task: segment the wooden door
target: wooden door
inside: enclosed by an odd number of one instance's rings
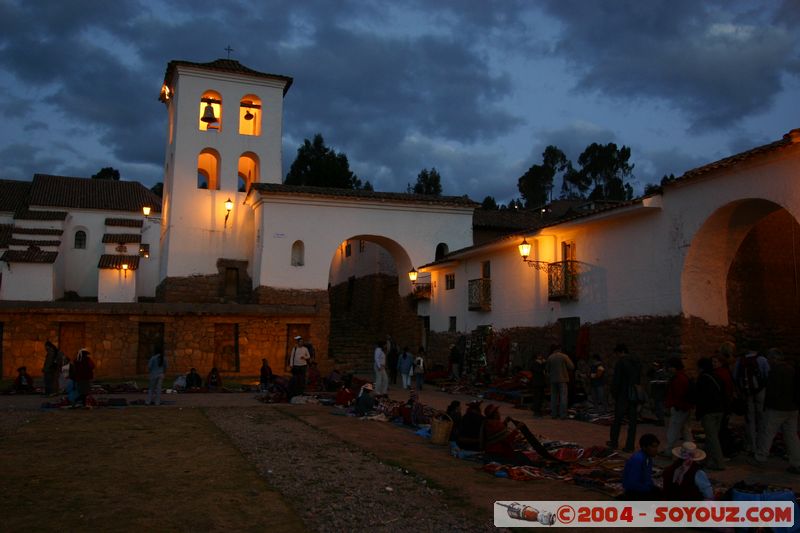
[[[138,348],[136,366],[137,375],[147,373],[147,363],[157,348],[163,349],[164,345],[164,323],[153,323],[139,322],[138,343]]]
[[[85,323],[81,322],[61,322],[59,325],[59,331],[58,348],[72,361],[74,361],[80,349],[86,347],[85,342]]]
[[[238,324],[224,323],[217,323],[214,328],[215,336],[214,366],[221,372],[239,372],[239,357]]]

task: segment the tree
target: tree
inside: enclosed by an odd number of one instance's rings
[[[532,165],[527,172],[518,179],[518,188],[527,207],[536,207],[547,204],[551,200],[554,177],[559,173],[566,173],[572,170],[572,165],[563,152],[553,145],[548,145],[542,154],[542,165]]]
[[[296,159],[292,164],[285,180],[286,185],[313,186],[352,189],[362,189],[361,180],[350,170],[348,159],[344,153],[340,153],[326,146],[322,134],[316,133],[312,141],[305,139],[303,144],[298,148]]]
[[[435,167],[430,170],[424,169],[418,174],[417,181],[413,188],[413,193],[417,194],[437,196],[442,194],[441,178]]]
[[[494,197],[492,196],[486,196],[482,202],[481,209],[490,210],[495,210],[500,209]]]
[[[591,143],[578,158],[578,162],[581,166],[580,173],[594,185],[589,198],[595,200],[607,200],[622,201],[632,198],[632,188],[625,185],[625,180],[632,175],[633,166],[628,163],[631,153],[630,148],[623,146],[619,149],[614,142],[603,145]]]
[[[160,197],[164,196],[163,195],[163,182],[159,182],[152,186],[150,190],[155,194]]]
[[[97,173],[91,176],[91,179],[108,180],[120,181],[120,172],[112,167],[105,167],[100,169]]]

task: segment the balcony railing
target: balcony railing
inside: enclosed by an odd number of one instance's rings
[[[491,279],[475,279],[468,282],[468,309],[472,311],[491,311]]]
[[[429,300],[431,297],[431,283],[416,283],[413,288],[413,295],[415,299],[420,300]]]
[[[576,261],[562,261],[558,262],[550,263],[548,267],[548,300],[552,301],[571,300],[578,300],[579,288],[578,282],[579,276],[579,263]]]

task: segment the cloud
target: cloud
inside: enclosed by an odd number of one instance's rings
[[[665,100],[685,114],[693,131],[701,132],[730,127],[745,118],[765,111],[782,88],[782,76],[789,74],[796,61],[797,38],[796,31],[772,24],[769,20],[744,11],[743,4],[679,0],[599,2],[586,3],[578,0],[552,0],[543,4],[549,13],[559,19],[565,28],[553,52],[569,61],[579,79],[574,89],[581,92],[597,92],[607,97],[622,99],[636,98]]]

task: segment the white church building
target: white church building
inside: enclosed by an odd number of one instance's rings
[[[474,217],[477,206],[471,199],[282,185],[282,100],[294,81],[290,77],[254,71],[235,61],[222,59],[208,63],[169,62],[159,97],[167,111],[163,200],[137,182],[97,180],[36,174],[30,182],[0,180],[0,326],[2,374],[8,377],[21,364],[40,369],[45,339],[54,341],[69,355],[85,345],[96,355],[99,375],[127,376],[141,372],[154,347],[163,345],[175,371],[220,369],[224,373],[256,374],[262,357],[282,369],[291,337],[300,333],[314,345],[323,369],[344,361],[356,367],[368,356],[369,337],[353,348],[330,331],[343,311],[385,318],[373,324],[406,342],[427,344],[433,361],[444,356],[454,337],[483,326],[537,351],[554,340],[563,342],[574,354],[606,350],[619,340],[653,356],[702,354],[722,340],[761,337],[775,345],[792,349],[800,340],[800,287],[797,255],[800,251],[800,130],[793,130],[777,141],[688,172],[655,194],[614,206],[579,211],[492,239],[478,238]],[[393,283],[394,304],[370,308],[375,289],[358,292],[357,281],[378,274]]]

